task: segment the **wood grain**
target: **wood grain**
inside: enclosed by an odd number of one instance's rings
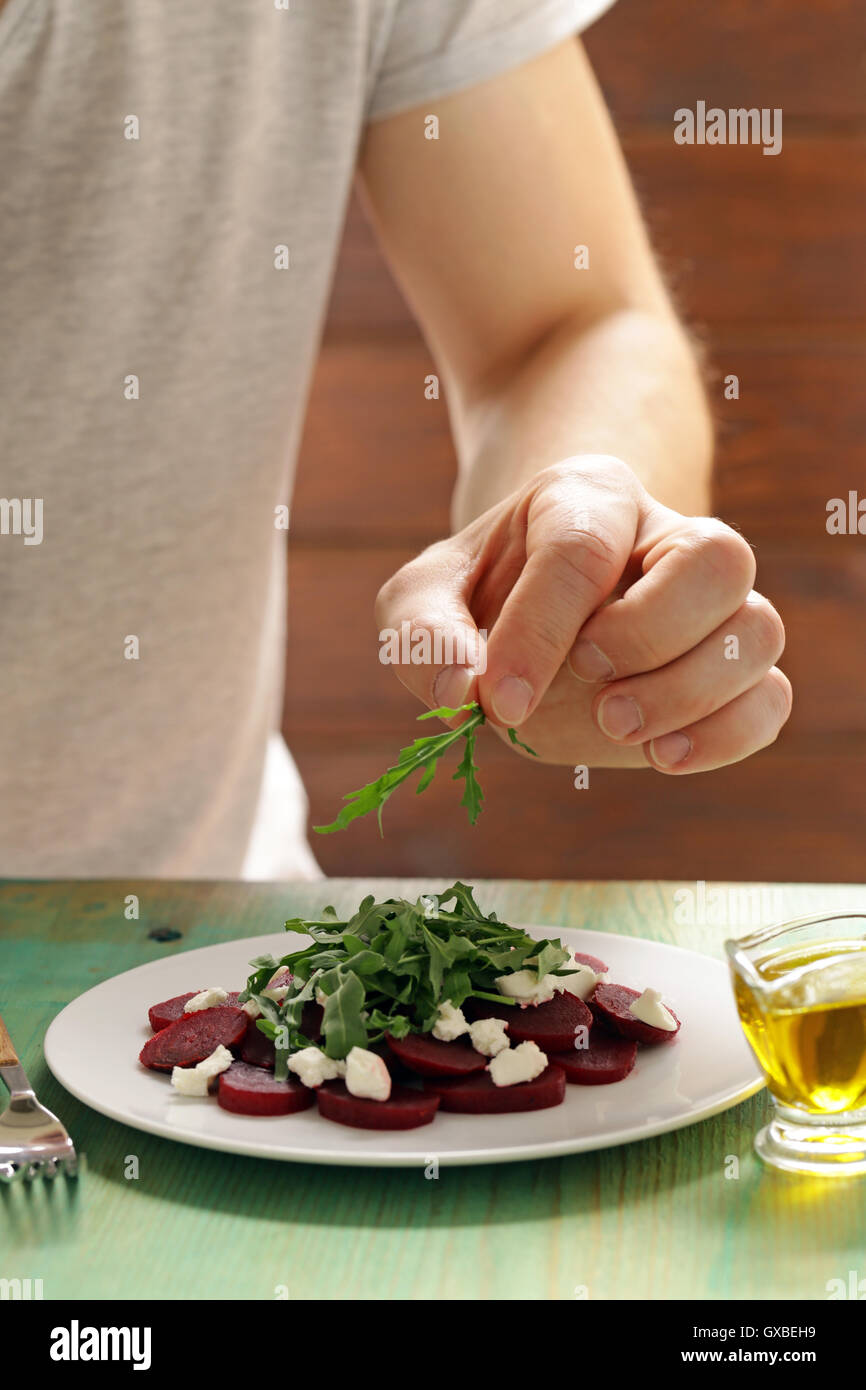
[[[707,373],[718,430],[714,509],[757,544],[803,548],[837,559],[841,542],[825,530],[827,500],[856,488],[866,497],[866,334],[856,341],[785,335],[756,343],[746,329],[711,346]],[[292,519],[292,541],[373,547],[397,541],[420,548],[448,533],[450,496],[457,467],[445,399],[425,399],[424,382],[435,367],[423,341],[395,345],[378,339],[372,343],[336,342],[324,352],[315,376],[301,452]],[[725,400],[724,381],[730,373],[738,377],[739,399]]]
[[[573,1300],[580,1285],[591,1299],[824,1299],[828,1278],[844,1277],[866,1236],[866,1210],[858,1183],[804,1187],[763,1171],[750,1146],[769,1106],[765,1094],[693,1127],[636,1144],[557,1160],[441,1171],[435,1182],[412,1170],[343,1169],[255,1160],[174,1144],[109,1121],[77,1102],[47,1073],[40,1045],[50,1019],[82,990],[122,970],[197,947],[279,929],[287,916],[316,914],[327,901],[347,913],[368,893],[412,896],[444,884],[420,880],[340,880],[308,885],[17,882],[0,886],[0,951],[6,979],[13,969],[17,986],[3,1005],[35,1090],[68,1127],[83,1158],[79,1182],[0,1186],[6,1276],[42,1278],[45,1299],[312,1300],[422,1300]],[[673,923],[674,892],[681,884],[648,881],[618,884],[496,881],[478,885],[482,903],[505,919],[573,925],[672,942],[719,957],[724,928]],[[803,885],[781,889],[784,917],[846,908],[866,910],[866,889]],[[183,932],[180,942],[159,945],[146,933],[168,923]],[[124,919],[124,897],[132,892],[141,902],[141,921]],[[730,1181],[731,1157],[738,1159],[738,1178]],[[140,1024],[130,1020],[132,1050]]]
[[[2,1017],[0,1017],[0,1067],[7,1066],[13,1066],[17,1064],[19,1060],[18,1056],[6,1025]]]
[[[640,6],[619,2],[583,38],[606,95],[621,119],[669,122],[674,110],[702,98],[710,105],[784,108],[785,122],[844,123],[861,119],[866,113],[866,84],[863,79],[863,15],[857,0],[731,0],[711,6],[696,5],[690,0],[642,0]]]
[[[327,873],[394,872],[430,873],[462,877],[494,876],[504,861],[526,878],[546,878],[564,868],[575,877],[617,877],[625,864],[633,874],[704,879],[726,875],[734,862],[743,878],[779,877],[857,881],[862,878],[864,818],[866,814],[866,741],[820,744],[810,756],[788,751],[784,741],[747,761],[707,775],[672,779],[647,771],[591,769],[587,790],[575,790],[571,769],[532,765],[509,754],[493,736],[483,735],[476,750],[485,807],[475,827],[469,826],[448,766],[420,798],[409,783],[395,794],[384,812],[384,839],[380,836],[373,816],[331,836],[312,836],[313,851]],[[401,737],[346,732],[344,736],[298,731],[291,744],[310,796],[312,825],[331,822],[345,793],[372,779],[394,760]]]

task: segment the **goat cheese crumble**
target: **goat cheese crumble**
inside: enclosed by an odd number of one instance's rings
[[[449,1001],[444,1001],[438,1005],[438,1017],[432,1031],[433,1037],[441,1041],[450,1042],[469,1032],[469,1025],[461,1009],[456,1007]]]
[[[469,1033],[472,1046],[477,1052],[489,1057],[493,1057],[504,1050],[509,1048],[510,1044],[507,1034],[508,1024],[507,1020],[496,1018],[489,1018],[479,1020],[469,1025]]]
[[[228,997],[227,991],[218,987],[211,987],[196,994],[184,1005],[184,1013],[192,1013],[225,1003]]]
[[[640,1021],[664,1031],[675,1031],[677,1027],[676,1021],[670,1012],[661,1001],[661,993],[648,987],[629,1007],[629,1012]]]
[[[191,1068],[172,1067],[171,1084],[180,1093],[187,1096],[205,1097],[208,1093],[210,1080],[228,1069],[234,1061],[232,1053],[220,1043],[211,1055]]]
[[[516,1047],[503,1050],[494,1056],[486,1068],[496,1086],[508,1086],[533,1080],[545,1070],[548,1064],[548,1057],[533,1041],[526,1041]]]

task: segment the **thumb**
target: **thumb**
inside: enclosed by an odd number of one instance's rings
[[[431,710],[445,705],[453,709],[478,698],[478,679],[487,668],[486,632],[478,629],[466,603],[466,570],[447,541],[435,545],[397,572],[380,590],[375,605],[380,663],[392,666],[400,682]]]

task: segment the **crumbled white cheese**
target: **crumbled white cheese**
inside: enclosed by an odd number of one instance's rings
[[[267,986],[268,989],[277,986],[289,983],[292,977],[289,966],[280,966],[269,979]]]
[[[576,972],[566,976],[546,977],[552,980],[555,989],[561,992],[568,992],[582,1000],[586,1000],[592,992],[602,977],[586,964],[576,961],[573,956],[561,968]]]
[[[640,1021],[665,1031],[675,1031],[677,1027],[676,1021],[669,1011],[661,1001],[661,993],[651,988],[647,988],[629,1007],[630,1014]]]
[[[516,1047],[501,1051],[493,1057],[486,1069],[496,1086],[507,1086],[533,1080],[543,1072],[548,1064],[548,1057],[534,1042],[526,1041]]]
[[[514,999],[523,1006],[545,1003],[552,999],[557,992],[568,992],[583,1000],[591,994],[597,983],[606,977],[595,973],[589,966],[577,961],[571,955],[561,968],[574,972],[567,976],[547,974],[539,981],[536,971],[525,969],[497,978],[496,984],[502,994]]]
[[[537,1004],[547,1002],[552,999],[555,992],[553,982],[555,977],[547,975],[539,982],[537,972],[529,969],[524,969],[510,974],[497,977],[496,984],[500,992],[505,996],[514,999],[522,1005]]]
[[[241,1006],[243,1011],[253,1020],[261,1015],[261,1010],[258,1004],[254,999],[250,999]]]
[[[262,990],[262,995],[278,1003],[283,1001],[289,993],[291,986],[287,985],[269,986]]]
[[[493,1057],[503,1050],[508,1049],[510,1044],[507,1035],[508,1021],[497,1018],[489,1018],[476,1021],[469,1026],[469,1031],[472,1047],[481,1054],[489,1057]]]
[[[388,1100],[391,1092],[391,1078],[384,1060],[374,1052],[354,1046],[346,1059],[345,1083],[349,1092],[356,1097],[384,1101]]]
[[[209,1081],[229,1068],[234,1060],[232,1053],[220,1043],[211,1055],[191,1068],[183,1068],[176,1066],[172,1069],[171,1083],[174,1088],[183,1095],[200,1097],[207,1096]]]
[[[218,987],[211,987],[196,994],[184,1005],[184,1013],[192,1013],[225,1003],[228,997],[228,992]]]
[[[345,1061],[328,1058],[320,1048],[310,1046],[291,1055],[288,1060],[288,1067],[304,1085],[310,1088],[316,1088],[324,1082],[346,1075],[346,1065]]]
[[[438,1018],[433,1027],[433,1037],[444,1042],[449,1042],[469,1032],[469,1026],[461,1009],[454,1006],[450,1001],[446,1000],[438,1005]]]

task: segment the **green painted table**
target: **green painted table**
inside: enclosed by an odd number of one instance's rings
[[[219,1154],[152,1137],[107,1120],[73,1100],[49,1075],[40,1048],[47,1025],[68,1000],[105,978],[159,956],[280,928],[287,916],[314,914],[329,901],[347,915],[365,893],[413,896],[445,886],[441,881],[332,880],[317,884],[10,882],[0,886],[0,1007],[39,1096],[65,1120],[86,1160],[80,1181],[0,1188],[0,1277],[42,1279],[44,1298],[206,1299],[343,1298],[455,1299],[826,1298],[828,1280],[866,1277],[866,1179],[819,1182],[766,1172],[752,1153],[752,1138],[769,1109],[765,1091],[725,1114],[668,1135],[602,1152],[536,1162],[442,1170],[434,1182],[417,1170],[373,1170],[295,1165]],[[481,904],[508,920],[579,926],[663,940],[719,957],[728,926],[712,924],[719,904],[741,911],[746,899],[731,884],[726,897],[688,903],[698,886],[669,883],[536,883],[488,881],[477,884]],[[761,921],[834,909],[866,910],[866,887],[778,885],[759,903],[754,884],[749,888],[760,916],[732,929],[739,934]],[[175,927],[182,939],[162,945],[147,935],[156,926]],[[124,901],[130,893],[140,898],[140,920],[125,920]],[[130,1154],[139,1158],[139,1178],[127,1178]]]

